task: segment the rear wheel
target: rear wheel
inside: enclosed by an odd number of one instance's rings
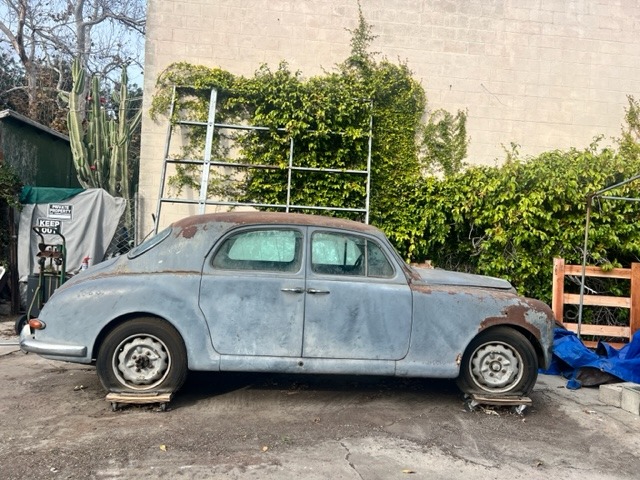
[[[534,348],[524,335],[510,327],[496,327],[477,336],[468,346],[463,357],[460,374],[457,381],[459,387],[463,392],[490,395],[528,395],[535,384],[538,372],[538,362]]]
[[[165,321],[155,318],[140,318],[125,322],[109,333],[100,347],[96,363],[97,374],[106,391],[135,393],[158,392],[168,393],[177,391],[185,381],[187,372],[186,350],[180,334]]]
[[[22,330],[28,321],[27,315],[26,314],[17,318],[14,325],[14,328],[16,335],[20,336],[20,334]]]

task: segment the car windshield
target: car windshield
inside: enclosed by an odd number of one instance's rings
[[[127,255],[129,259],[135,258],[150,250],[159,244],[169,236],[172,230],[172,227],[168,227],[156,235],[150,238],[132,249]]]

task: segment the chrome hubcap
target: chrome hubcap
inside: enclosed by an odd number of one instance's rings
[[[121,383],[129,388],[141,390],[152,389],[163,381],[169,371],[171,360],[165,344],[156,337],[148,335],[134,335],[122,341],[116,350],[113,360],[113,370],[116,377]]]
[[[473,379],[479,387],[488,392],[497,393],[502,393],[511,390],[521,379],[523,374],[522,367],[522,359],[519,353],[506,344],[499,342],[493,342],[482,345],[476,349],[472,356],[472,361],[470,366]]]

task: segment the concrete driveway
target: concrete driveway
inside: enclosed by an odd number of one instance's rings
[[[567,390],[559,377],[541,376],[531,397],[535,403],[520,416],[507,408],[479,408],[469,411],[453,382],[356,377],[203,374],[192,373],[182,391],[178,393],[165,413],[151,406],[130,406],[113,413],[92,367],[55,362],[19,352],[15,346],[1,346],[0,351],[0,477],[4,479],[63,478],[123,479],[127,478],[208,479],[423,479],[552,478],[571,479],[636,478],[640,469],[640,417],[598,402],[598,389]],[[12,319],[0,316],[0,343],[14,342]]]

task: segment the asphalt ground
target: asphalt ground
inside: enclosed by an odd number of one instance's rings
[[[534,404],[519,415],[512,408],[480,406],[470,411],[453,381],[369,377],[190,373],[186,384],[162,412],[158,405],[128,406],[113,411],[92,367],[52,361],[18,351],[11,317],[0,317],[0,478],[5,479],[126,479],[130,478],[235,479],[479,479],[635,479],[640,471],[640,417],[598,401],[598,388],[566,389],[563,378],[541,375],[531,397]]]

